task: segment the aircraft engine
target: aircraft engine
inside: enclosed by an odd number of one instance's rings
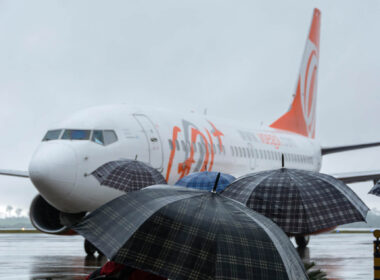
[[[73,214],[64,213],[55,208],[48,203],[41,195],[37,195],[33,200],[31,204],[30,211],[30,220],[34,227],[41,231],[45,233],[54,234],[69,235],[76,234],[69,227],[69,225],[77,221],[85,215],[85,213]]]

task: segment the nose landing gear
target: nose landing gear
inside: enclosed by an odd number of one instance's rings
[[[310,236],[306,235],[297,235],[299,236],[295,236],[295,240],[297,245],[298,245],[298,248],[302,248],[300,249],[306,248],[310,240]]]
[[[97,252],[99,256],[103,256],[104,254],[91,243],[87,240],[85,240],[84,243],[84,249],[87,255],[90,256],[94,255]]]

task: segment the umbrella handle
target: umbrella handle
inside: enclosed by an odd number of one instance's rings
[[[220,176],[220,171],[217,175],[214,185],[212,192],[212,193],[216,193],[216,190]]]

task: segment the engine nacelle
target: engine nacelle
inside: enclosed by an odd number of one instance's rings
[[[69,225],[74,223],[80,220],[86,213],[70,214],[64,213],[49,204],[41,195],[37,195],[33,200],[31,204],[30,211],[30,220],[34,227],[41,231],[45,233],[52,234],[71,235],[76,233],[70,229]]]

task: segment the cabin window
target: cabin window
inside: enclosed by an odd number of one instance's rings
[[[169,139],[168,142],[170,150],[173,150],[173,145],[172,140]]]
[[[181,143],[183,151],[186,151],[186,146],[184,141],[182,140],[181,139]]]
[[[203,147],[200,142],[199,144],[198,142],[198,148],[200,149],[198,149],[200,153],[203,153],[204,152]]]
[[[178,140],[175,140],[177,152],[178,151],[180,150],[180,145]]]

